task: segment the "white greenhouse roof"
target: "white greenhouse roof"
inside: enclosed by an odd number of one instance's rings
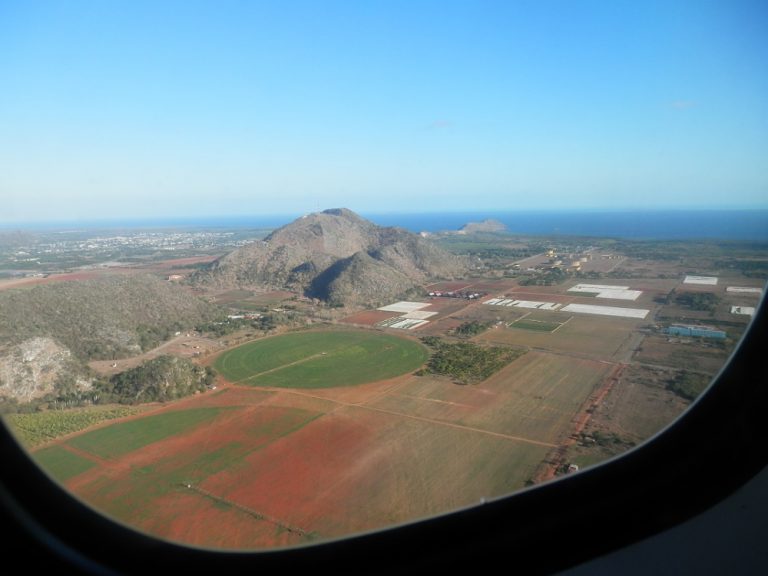
[[[574,304],[572,303],[562,308],[561,311],[567,312],[593,314],[620,317],[644,319],[651,310],[643,309],[636,309],[617,307],[580,304]]]

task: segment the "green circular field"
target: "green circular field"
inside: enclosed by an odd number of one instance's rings
[[[378,332],[349,330],[345,331],[317,331],[293,333],[258,340],[238,347],[224,353],[214,362],[214,368],[229,381],[259,386],[301,388],[323,388],[355,385],[389,378],[413,371],[420,367],[428,358],[428,350],[418,342]]]

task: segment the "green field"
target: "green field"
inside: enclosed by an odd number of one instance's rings
[[[263,386],[303,388],[319,388],[355,385],[393,377],[415,370],[428,359],[428,350],[419,343],[398,337],[371,331],[324,331],[294,333],[255,341],[236,348],[220,356],[214,364],[215,369],[231,381]]]
[[[42,449],[34,453],[33,458],[38,464],[54,478],[60,482],[63,482],[95,466],[95,463],[83,457],[73,453],[60,446],[55,446]]]
[[[139,413],[140,409],[132,407],[118,406],[94,406],[83,408],[77,408],[69,410],[51,410],[42,412],[11,414],[5,416],[6,421],[14,431],[21,442],[29,449],[59,437],[85,429],[100,422],[123,417]]]
[[[539,320],[525,319],[521,319],[509,325],[510,327],[541,332],[552,332],[561,326],[561,323],[543,321]]]
[[[185,431],[203,422],[212,420],[220,412],[221,408],[198,408],[189,410],[165,413],[120,423],[91,431],[71,439],[67,444],[100,457],[109,458],[122,455],[147,445]]]

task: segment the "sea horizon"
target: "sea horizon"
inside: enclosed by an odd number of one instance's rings
[[[576,236],[655,240],[709,239],[714,240],[768,241],[768,208],[749,209],[672,208],[643,210],[633,209],[507,210],[499,211],[391,212],[383,213],[359,211],[360,215],[381,226],[399,226],[415,233],[426,232],[432,233],[458,230],[468,223],[495,220],[505,225],[509,234],[552,236]],[[271,229],[280,227],[306,214],[287,214],[214,215],[210,216],[164,216],[145,218],[64,220],[40,222],[0,222],[0,231],[7,233],[17,231],[34,232],[104,230],[166,229],[171,228],[252,229]]]

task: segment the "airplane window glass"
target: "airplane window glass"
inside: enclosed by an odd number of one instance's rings
[[[637,447],[670,424],[698,398],[725,364],[755,314],[768,278],[768,135],[767,8],[755,2],[523,2],[22,2],[8,0],[0,8],[0,411],[18,440],[45,472],[83,502],[122,524],[170,541],[216,549],[270,549],[318,543],[471,507],[590,467]]]

